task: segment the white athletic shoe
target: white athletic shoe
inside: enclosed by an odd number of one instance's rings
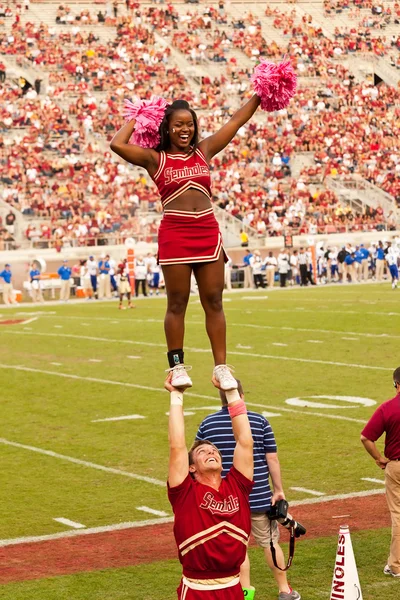
[[[385,575],[389,575],[395,577],[400,577],[400,573],[394,573],[389,566],[390,565],[385,565],[383,572]]]
[[[235,378],[233,377],[232,372],[233,369],[227,365],[216,365],[214,369],[213,373],[220,385],[220,388],[224,391],[228,391],[233,390],[238,388],[238,384]]]
[[[193,367],[179,364],[174,367],[166,371],[172,373],[171,385],[174,387],[184,389],[192,387],[192,381],[188,375],[186,370],[189,370]]]

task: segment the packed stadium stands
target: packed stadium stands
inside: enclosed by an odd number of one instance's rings
[[[253,67],[261,57],[279,61],[285,54],[291,58],[299,76],[299,90],[288,109],[272,115],[261,112],[244,128],[226,150],[213,161],[214,199],[219,207],[240,219],[255,236],[276,236],[285,233],[324,233],[397,229],[400,200],[400,87],[392,84],[400,81],[400,4],[396,2],[362,2],[341,0],[307,3],[261,2],[143,3],[33,2],[0,4],[0,170],[2,214],[8,204],[17,210],[19,227],[12,232],[3,225],[0,247],[10,249],[30,244],[39,247],[119,243],[127,237],[154,241],[161,209],[155,189],[143,172],[120,161],[109,152],[108,142],[122,122],[121,111],[124,97],[148,98],[154,93],[169,99],[186,98],[197,111],[203,136],[212,133],[252,91],[249,80]]]

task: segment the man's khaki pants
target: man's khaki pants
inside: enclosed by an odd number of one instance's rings
[[[345,283],[349,282],[348,281],[349,268],[347,264],[348,263],[343,262],[341,266],[342,268],[342,281]]]
[[[13,287],[11,283],[4,283],[3,286],[3,300],[6,305],[12,304],[16,303],[14,299],[13,292]]]
[[[111,298],[111,285],[110,276],[105,274],[101,274],[98,278],[98,298],[101,299],[105,297],[107,298]]]
[[[252,270],[250,266],[245,266],[244,269],[244,288],[253,288],[254,286],[253,281]]]
[[[375,278],[376,276],[376,281],[382,281],[383,276],[384,264],[385,261],[382,259],[377,259],[376,262],[376,271]]]
[[[360,263],[356,261],[350,266],[352,266],[351,279],[353,281],[360,281],[361,277],[361,265]]]
[[[69,279],[67,280],[61,280],[60,296],[60,300],[63,301],[68,301],[70,297],[70,281]]]
[[[275,272],[275,268],[268,268],[267,266],[266,270],[266,274],[267,286],[271,288],[274,287]]]
[[[41,288],[39,286],[38,288],[32,287],[31,294],[32,292],[32,301],[35,302],[44,302],[44,300]]]
[[[368,271],[369,263],[368,259],[364,259],[361,264],[362,268],[362,278],[364,281],[368,281],[368,277],[369,269]]]
[[[392,533],[390,551],[388,560],[388,564],[393,573],[400,574],[400,461],[391,461],[386,465],[385,472],[385,477],[386,497],[391,517],[392,527]]]

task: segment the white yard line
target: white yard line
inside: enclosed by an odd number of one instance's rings
[[[372,365],[365,365],[354,363],[347,363],[332,361],[327,361],[315,359],[309,359],[297,357],[291,357],[256,353],[235,351],[230,351],[230,355],[246,357],[259,358],[271,360],[280,360],[290,362],[296,362],[334,366],[358,369],[385,371],[393,371],[394,367],[383,367]],[[160,347],[165,348],[165,344],[158,343],[116,339],[91,336],[73,335],[75,334],[29,332],[15,331],[4,331],[5,334],[24,335],[32,335],[46,337],[64,337],[70,339],[97,341],[108,343],[116,343],[123,344],[140,345],[152,347]],[[210,353],[210,348],[200,348],[186,347],[187,351],[202,353]]]
[[[325,493],[314,490],[309,489],[301,487],[291,487],[290,489],[294,491],[302,492],[315,496],[319,497],[327,495]]]
[[[261,408],[265,408],[279,411],[284,412],[289,412],[306,415],[321,417],[328,419],[341,420],[358,423],[365,424],[367,421],[364,419],[358,419],[344,416],[340,415],[335,415],[323,413],[316,412],[302,411],[290,409],[283,407],[274,406],[266,405],[258,403],[254,403],[246,401],[246,405],[252,407]]]
[[[0,540],[0,547],[15,545],[25,543],[33,543],[86,535],[109,532],[120,530],[137,528],[173,522],[174,517],[165,517],[161,518],[142,521],[127,522],[79,530],[67,531],[54,534],[6,539]],[[365,491],[314,498],[291,502],[290,506],[298,506],[302,505],[315,504],[337,500],[350,499],[360,497],[365,497],[375,495],[383,494],[385,490],[379,489],[373,489]]]
[[[307,343],[319,344],[323,344],[324,342],[320,340],[315,340],[309,339],[311,340],[306,340]]]
[[[368,478],[361,478],[362,481],[365,481],[374,483],[378,483],[384,485],[385,485],[385,481],[380,479],[374,478],[370,478],[366,477]]]
[[[113,380],[109,380],[92,377],[81,376],[70,374],[45,370],[31,368],[18,365],[12,365],[0,364],[0,369],[8,369],[26,372],[39,373],[56,376],[68,379],[80,380],[85,381],[126,387],[145,390],[148,391],[161,392],[165,394],[165,388],[158,388]],[[208,400],[215,400],[215,396],[211,396],[193,393],[191,392],[185,392],[185,396],[200,398]],[[300,410],[295,412],[301,412]]]
[[[366,315],[381,316],[400,316],[400,312],[388,312],[374,311],[362,312],[354,310],[328,310],[330,309],[323,310],[319,309],[318,313],[338,314],[342,315],[346,314],[362,316]],[[279,309],[271,308],[269,309],[263,308],[257,309],[263,312],[278,313],[291,313],[293,316],[294,312],[293,309]],[[303,314],[310,313],[315,314],[315,310],[299,307],[297,310]],[[243,311],[239,308],[229,308],[224,309],[227,311]]]
[[[139,506],[141,507],[136,507],[136,510],[142,511],[147,513],[152,514],[156,516],[163,517],[167,517],[168,515],[168,513],[150,508],[146,506]]]
[[[276,330],[295,332],[320,333],[356,336],[363,337],[367,337],[379,339],[400,339],[400,335],[395,335],[384,333],[376,333],[358,332],[326,329],[304,328],[284,326],[263,325],[243,323],[230,323],[234,327],[243,327],[259,329]],[[132,323],[164,323],[164,319],[134,319],[129,322]],[[110,321],[110,319],[103,317],[86,317],[86,320],[95,321],[106,321],[110,323],[120,323],[125,324],[125,321],[118,322]],[[45,313],[43,316],[49,316],[53,318],[68,319],[80,319],[83,317],[71,316],[58,316],[54,314]],[[203,321],[195,321],[190,320],[186,321],[186,325],[196,325],[203,324]],[[243,313],[242,309],[227,309],[230,310],[239,310]],[[252,311],[246,311],[247,314],[252,314]],[[81,323],[81,325],[90,325],[86,323]]]
[[[29,319],[24,321],[23,322],[22,324],[26,325],[31,323],[37,320],[39,318],[37,317],[33,317]]]
[[[106,418],[93,420],[90,422],[94,423],[103,422],[115,421],[132,420],[141,419],[145,419],[146,417],[141,415],[135,414],[131,415],[127,415],[115,417]]]
[[[30,368],[18,365],[10,365],[0,364],[0,368],[15,370],[23,372],[39,373],[69,379],[80,380],[97,383],[120,386],[157,392],[165,393],[164,388],[158,388],[136,384],[92,377],[81,376],[45,370]],[[303,415],[322,417],[328,419],[341,420],[365,424],[366,420],[336,415],[315,412],[290,409],[279,407],[247,402],[247,406],[261,407],[261,408],[300,414]],[[215,397],[206,395],[198,394],[191,392],[185,392],[186,396],[210,400],[215,400]],[[197,408],[189,408],[189,410],[200,410]]]
[[[172,523],[174,519],[173,517],[166,517],[164,518],[151,519],[143,521],[126,522],[77,530],[67,531],[53,534],[37,536],[31,536],[7,539],[0,540],[0,547],[4,547],[9,546],[26,543],[35,543],[40,542],[86,535],[110,532],[121,530],[157,525],[164,523]]]
[[[285,343],[273,343],[270,345],[280,347],[286,347],[289,345]]]
[[[37,453],[55,458],[90,468],[114,474],[123,476],[155,485],[160,486],[164,486],[166,482],[148,477],[139,475],[125,471],[86,461],[44,449],[11,441],[4,438],[0,438],[0,444],[17,448]]]
[[[86,526],[80,523],[75,522],[66,518],[61,518],[63,517],[59,518],[54,518],[53,520],[60,523],[73,528],[74,529],[82,529],[86,528]]]
[[[62,363],[56,362],[50,362],[49,364],[53,366],[62,366]]]
[[[358,492],[354,492],[345,494],[341,494],[328,496],[328,495],[322,497],[314,498],[291,502],[289,506],[299,506],[311,504],[315,504],[329,502],[335,500],[341,500],[357,498],[366,497],[374,495],[383,494],[385,490],[381,489],[372,489]]]

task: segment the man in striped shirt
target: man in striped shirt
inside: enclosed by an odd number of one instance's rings
[[[301,600],[300,594],[291,588],[287,580],[286,572],[280,570],[274,566],[270,548],[271,535],[275,547],[277,564],[283,569],[285,565],[284,556],[279,544],[279,532],[277,522],[269,520],[266,513],[275,502],[281,499],[285,499],[282,483],[276,443],[272,429],[269,423],[262,415],[248,410],[248,416],[252,432],[254,444],[253,448],[254,458],[254,486],[250,496],[250,503],[252,527],[252,532],[256,541],[264,550],[266,561],[272,571],[279,590],[279,600]],[[225,394],[220,390],[222,409],[215,413],[207,416],[200,425],[196,436],[196,440],[207,440],[213,443],[221,452],[223,463],[223,477],[227,474],[233,463],[233,457],[235,442]],[[250,600],[254,598],[255,590],[250,584],[250,565],[248,555],[240,570],[240,578],[246,599]],[[244,398],[242,385],[238,380],[238,389],[240,396]],[[273,492],[270,487],[269,476],[272,480]]]

